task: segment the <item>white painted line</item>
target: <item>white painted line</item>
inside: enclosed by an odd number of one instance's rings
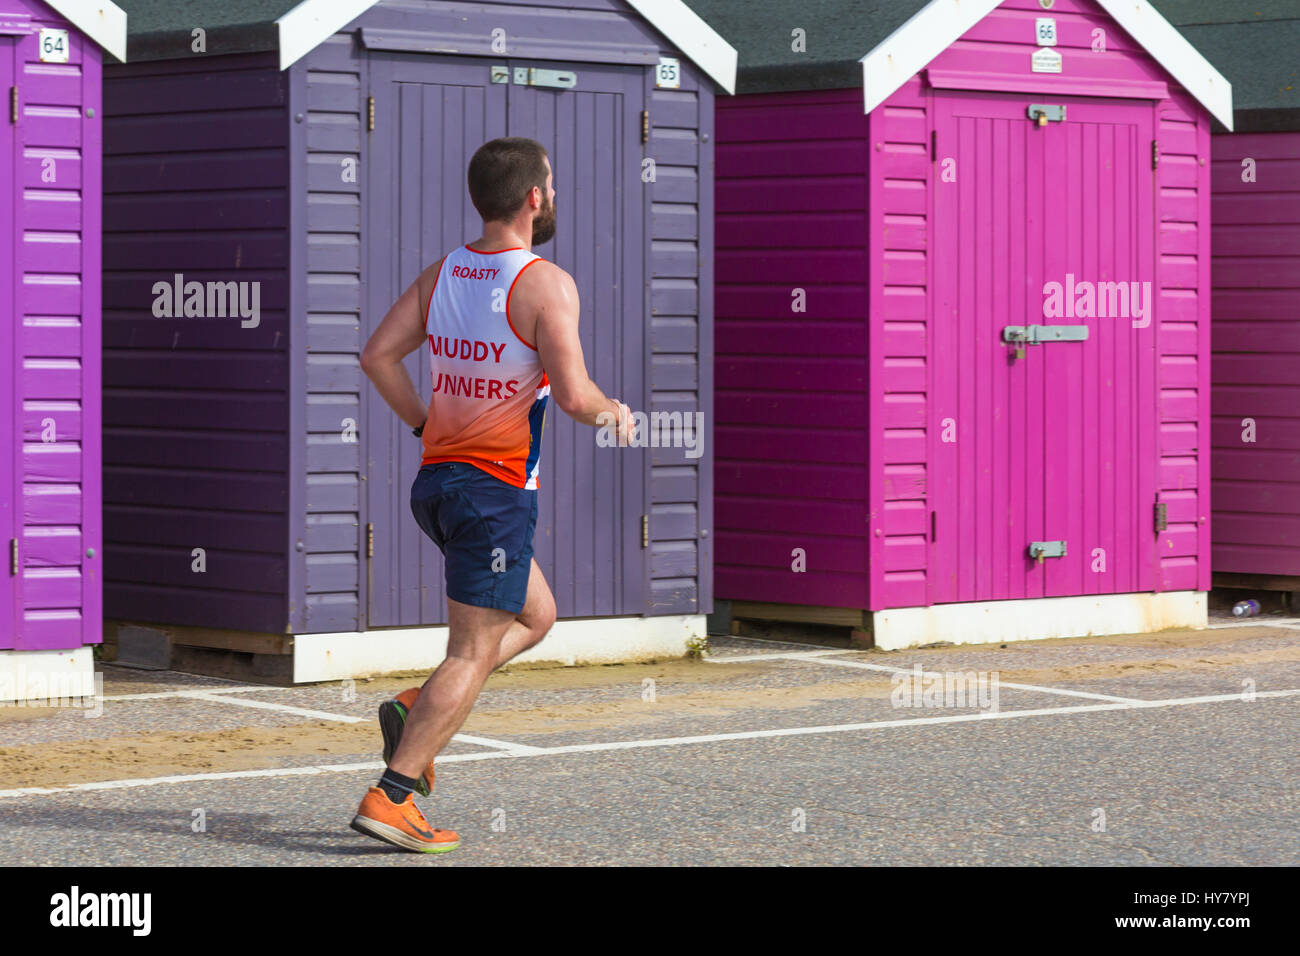
[[[226,698],[213,694],[199,694],[193,695],[195,699],[252,708],[276,711],[296,714],[302,716],[347,723],[357,723],[366,722],[369,718],[338,714],[261,701]]]
[[[1002,681],[998,679],[998,688],[1003,687],[1076,697],[1126,703],[1139,704],[1145,703],[1143,699],[1100,694],[1067,689]],[[849,660],[818,658],[810,663],[857,668],[899,674],[915,674],[913,668],[900,668]],[[931,676],[941,673],[936,671],[922,671],[923,676]],[[775,658],[794,655],[770,655]]]
[[[538,753],[543,752],[542,748],[505,741],[456,733],[452,739],[457,741],[521,754]]]
[[[437,757],[435,763],[454,763],[496,759],[521,759],[530,757],[676,746],[727,741],[835,733],[1028,717],[1146,709],[1224,702],[1248,702],[1242,693],[1131,703],[1106,703],[1026,710],[966,713],[943,716],[693,736],[534,748],[529,752],[518,750],[500,750]],[[333,772],[373,771],[385,767],[381,761],[365,763],[206,773],[155,778],[108,781],[41,788],[24,788],[0,791],[0,798],[45,794],[131,788],[173,783],[187,783],[208,780],[305,775]],[[1282,698],[1300,695],[1300,689],[1255,692],[1255,699]]]
[[[223,694],[292,689],[272,686],[234,686],[230,687],[211,687],[177,691],[155,692],[103,696],[102,701],[126,701],[149,700],[172,698],[186,698],[216,693]]]
[[[258,686],[249,686],[208,690],[192,690],[173,692],[163,692],[105,697],[104,700],[145,700],[175,697],[297,714],[302,716],[348,723],[360,723],[372,719],[332,713],[267,702],[231,699],[221,696],[229,693],[268,690],[285,690],[294,688]],[[538,748],[506,741],[460,734],[456,734],[453,739],[463,742],[522,754],[536,752]]]
[[[760,660],[812,658],[838,654],[851,653],[853,649],[843,648],[814,651],[786,652],[773,652],[748,655],[705,657],[706,662],[715,663],[725,663],[746,662]]]

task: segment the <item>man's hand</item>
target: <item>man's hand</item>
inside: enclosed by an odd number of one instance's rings
[[[614,400],[617,407],[617,439],[620,447],[629,447],[636,438],[636,426],[631,409],[620,401]]]

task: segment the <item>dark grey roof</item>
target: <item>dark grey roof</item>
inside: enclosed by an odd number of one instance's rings
[[[691,8],[738,51],[737,94],[745,93],[853,87],[861,85],[861,67],[858,61],[925,5],[928,0],[683,0]],[[806,53],[792,51],[792,30],[804,29]]]
[[[191,52],[192,31],[199,27],[206,31],[206,47],[208,55],[272,51],[278,49],[278,32],[274,21],[298,4],[298,0],[221,0],[217,2],[196,2],[192,0],[114,0],[127,14],[128,36],[128,62],[189,56]]]
[[[1235,126],[1238,130],[1259,129],[1300,129],[1300,0],[1151,0],[1154,6],[1232,83]]]
[[[1264,20],[1293,20],[1300,16],[1300,4],[1295,0],[1149,0],[1170,23],[1180,27],[1193,24],[1210,24],[1256,22]]]

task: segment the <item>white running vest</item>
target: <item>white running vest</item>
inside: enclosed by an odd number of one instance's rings
[[[446,255],[439,270],[426,311],[425,328],[429,346],[433,393],[423,434],[423,464],[450,461],[464,461],[516,487],[536,490],[540,461],[540,442],[550,387],[534,344],[519,337],[509,319],[510,292],[521,273],[541,258],[520,247],[487,253],[461,246]]]

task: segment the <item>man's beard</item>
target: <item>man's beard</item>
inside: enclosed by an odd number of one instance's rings
[[[532,246],[544,244],[554,237],[556,229],[556,221],[555,206],[548,199],[545,205],[534,219],[532,226]]]

